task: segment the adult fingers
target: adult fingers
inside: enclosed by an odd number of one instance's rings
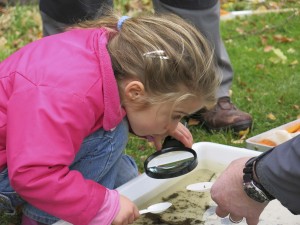
[[[243,219],[243,217],[238,216],[233,213],[230,213],[229,218],[229,220],[233,223],[240,223]]]
[[[219,206],[217,206],[216,209],[216,215],[222,218],[226,217],[226,216],[230,213],[224,210]]]
[[[259,218],[257,217],[255,218],[246,218],[246,221],[248,225],[257,225],[259,221]]]

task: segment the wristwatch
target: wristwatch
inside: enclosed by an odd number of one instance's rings
[[[259,161],[262,157],[262,155],[259,155],[261,156],[251,158],[247,161],[243,170],[244,175],[243,176],[243,186],[244,190],[249,197],[254,200],[261,203],[266,202],[268,202],[274,199],[275,199],[271,194],[267,192],[261,184],[257,182],[253,179],[253,174],[254,168],[255,163]]]

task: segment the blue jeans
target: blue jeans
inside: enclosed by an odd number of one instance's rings
[[[7,168],[0,172],[0,212],[4,212],[5,214],[14,215],[16,211],[15,208],[17,206],[23,205],[24,201],[12,188],[11,188],[8,176],[8,172]]]
[[[81,172],[86,179],[90,179],[95,181],[110,189],[114,189],[130,180],[138,175],[138,169],[134,161],[130,156],[123,154],[123,150],[125,149],[128,139],[128,126],[127,121],[125,118],[113,131],[107,131],[100,129],[84,139],[80,149],[70,167],[70,170],[76,170]],[[27,216],[41,223],[48,224],[52,224],[59,220],[59,219],[44,212],[25,202],[23,209],[23,213]],[[6,177],[6,181],[4,183],[0,178],[0,192],[5,196],[8,194],[2,192],[2,186],[7,183],[9,184],[8,177]],[[10,205],[16,206],[21,202],[12,202],[12,199]],[[4,186],[9,186],[14,195],[18,196],[8,184]],[[0,208],[1,206],[1,194],[0,196]]]

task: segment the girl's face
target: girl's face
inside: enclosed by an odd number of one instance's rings
[[[173,102],[167,103],[162,103],[150,106],[144,109],[135,110],[134,108],[127,107],[125,108],[129,122],[131,128],[136,135],[143,136],[151,136],[153,137],[158,136],[163,137],[168,136],[170,132],[174,131],[181,119],[186,116],[198,110],[201,106],[199,103],[191,101],[185,101],[174,107]]]
[[[138,100],[141,95],[145,95],[143,87],[138,85],[143,85],[139,82],[135,81],[137,86],[133,86],[133,91],[132,89],[127,93],[125,87],[125,98],[127,98],[126,104],[123,106],[127,113],[128,120],[132,130],[136,135],[141,136],[164,137],[168,135],[172,130],[173,132],[182,118],[199,110],[202,106],[200,102],[190,99],[191,100],[186,100],[174,106],[174,102],[162,103],[155,104],[142,109],[138,107],[140,103]]]

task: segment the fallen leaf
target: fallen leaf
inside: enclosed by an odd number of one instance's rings
[[[4,37],[0,37],[0,50],[3,49],[4,49],[4,47],[7,43],[7,39]]]
[[[293,38],[289,38],[281,35],[282,34],[276,34],[278,35],[274,35],[273,38],[275,41],[282,43],[286,43],[294,41],[294,39]]]
[[[291,48],[290,47],[287,51],[289,53],[293,53],[291,54],[295,53],[295,49]]]
[[[299,110],[300,108],[300,106],[295,104],[294,106],[293,104],[293,108],[297,110]]]
[[[276,64],[277,63],[281,62],[282,64],[286,63],[287,59],[287,58],[280,49],[276,48],[274,48],[272,49],[274,53],[277,56],[275,57],[271,57],[269,60],[274,63]]]
[[[295,61],[292,61],[289,65],[293,66],[298,64],[298,60],[293,60]]]
[[[260,6],[255,10],[261,12],[267,11],[267,8],[266,7],[262,5],[263,6]]]
[[[243,130],[239,131],[239,133],[240,139],[244,140],[249,132],[249,128],[245,129],[247,130]]]
[[[188,122],[188,125],[191,126],[199,125],[199,120],[194,119],[190,118]]]
[[[271,62],[274,64],[278,64],[280,61],[281,60],[277,57],[270,57],[269,60]]]
[[[237,140],[232,139],[231,142],[231,143],[236,144],[240,144],[244,143],[244,140],[239,139]]]
[[[236,28],[236,30],[240,35],[241,33],[241,35],[245,33],[243,29],[239,28]]]
[[[273,1],[270,1],[269,3],[269,7],[272,9],[280,9],[280,7],[278,3]]]
[[[267,43],[268,37],[264,35],[261,35],[260,38],[262,45],[267,45]]]
[[[274,121],[275,119],[276,121],[276,118],[274,114],[273,113],[269,113],[267,116],[267,118]]]
[[[250,97],[248,97],[246,98],[248,102],[253,102],[253,99]]]
[[[257,64],[256,67],[257,68],[255,69],[262,70],[266,67],[265,66],[264,64]]]
[[[268,52],[272,51],[273,47],[274,46],[268,46],[270,45],[266,46],[265,45],[264,52]]]

